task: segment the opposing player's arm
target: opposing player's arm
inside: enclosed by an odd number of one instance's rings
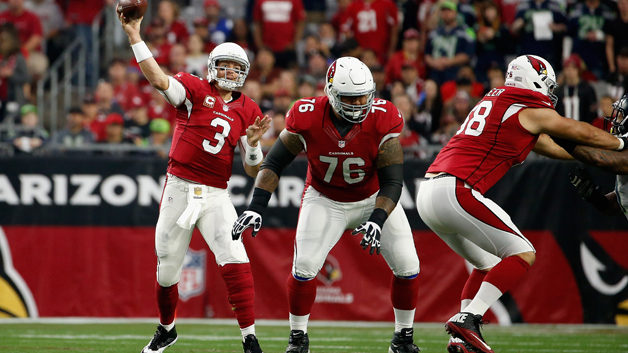
[[[576,159],[588,165],[597,167],[607,172],[615,174],[628,175],[628,151],[614,151],[604,150],[588,146],[577,145],[571,153]]]
[[[256,179],[252,200],[246,211],[236,221],[232,230],[232,240],[238,240],[241,236],[242,232],[250,226],[254,227],[252,234],[254,237],[261,227],[262,217],[264,211],[267,206],[272,194],[277,187],[280,175],[283,170],[304,148],[299,135],[291,133],[284,129],[277,140],[273,145],[267,155],[262,164],[261,169]]]
[[[171,77],[167,76],[159,66],[148,48],[141,38],[140,33],[140,26],[142,18],[130,21],[121,14],[119,14],[119,19],[123,28],[127,34],[136,59],[144,75],[151,85],[160,92],[171,105],[177,107],[185,101],[186,95],[183,85]]]
[[[577,121],[560,116],[557,112],[552,109],[544,108],[526,108],[519,115],[519,120],[522,126],[528,131],[533,134],[539,134],[543,133],[577,142],[584,145],[610,150],[619,150],[626,147],[624,142],[620,139],[604,131],[584,122]]]
[[[570,160],[574,159],[574,157],[557,144],[546,134],[540,134],[536,144],[533,149],[534,152],[547,157],[555,159]]]
[[[609,193],[605,195],[601,193],[600,188],[593,180],[587,170],[583,167],[578,167],[575,171],[569,174],[569,179],[582,199],[594,205],[600,212],[610,215],[623,215],[623,211],[619,204],[615,191]]]

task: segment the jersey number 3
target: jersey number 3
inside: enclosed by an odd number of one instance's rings
[[[489,115],[491,111],[493,103],[487,100],[488,101],[483,101],[476,105],[466,118],[464,122],[456,133],[456,136],[464,131],[465,135],[475,136],[479,136],[483,131],[486,124],[486,119]]]
[[[218,127],[219,126],[223,128],[223,132],[216,132],[214,138],[217,142],[216,145],[212,145],[208,139],[203,139],[203,146],[204,150],[212,154],[216,154],[220,152],[225,142],[225,137],[227,137],[231,129],[231,127],[227,121],[221,118],[215,118],[211,121],[210,125],[214,127]]]

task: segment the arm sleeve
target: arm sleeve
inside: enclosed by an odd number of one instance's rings
[[[186,92],[185,88],[182,83],[181,83],[170,76],[168,76],[169,82],[169,88],[164,91],[158,90],[161,95],[165,98],[167,102],[175,107],[179,106],[185,101],[186,97]]]

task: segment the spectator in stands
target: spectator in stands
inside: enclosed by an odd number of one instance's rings
[[[297,50],[299,65],[301,68],[307,67],[307,63],[311,55],[317,53],[321,53],[325,58],[331,55],[327,47],[323,46],[318,36],[313,34],[305,37],[304,41],[303,50]]]
[[[412,130],[408,125],[409,121],[414,119],[416,114],[416,107],[411,97],[407,93],[393,97],[392,103],[398,108],[405,122],[404,126],[398,138],[401,145],[404,150],[409,149],[413,149],[420,145],[420,136],[417,132]]]
[[[262,47],[258,52],[254,62],[247,77],[248,80],[254,80],[260,83],[262,91],[262,96],[272,96],[275,89],[275,82],[279,77],[281,73],[281,69],[275,66],[275,57],[271,50]]]
[[[519,55],[532,54],[540,56],[546,59],[555,68],[559,68],[561,63],[560,61],[562,50],[562,36],[567,30],[567,21],[565,12],[559,3],[553,0],[524,0],[521,4],[517,11],[516,18],[511,27],[511,32],[520,35],[520,42]],[[544,13],[551,12],[552,22],[548,23],[549,32],[544,25]],[[535,32],[535,22],[534,17],[536,21],[537,30]]]
[[[606,35],[606,54],[609,71],[613,74],[616,70],[616,56],[620,53],[623,48],[628,48],[628,28],[628,0],[617,0],[618,16],[613,20],[605,22],[603,29]],[[621,95],[617,98],[617,99],[621,98]]]
[[[73,107],[68,111],[66,127],[53,136],[53,140],[55,144],[67,147],[79,147],[91,144],[95,142],[94,135],[84,127],[85,121],[85,115],[83,111],[80,107]]]
[[[379,59],[378,58],[375,52],[371,49],[365,49],[362,53],[359,59],[368,67],[372,67],[380,65]]]
[[[134,142],[124,135],[124,118],[120,114],[114,113],[110,113],[107,117],[105,124],[106,137],[102,143],[111,144],[130,144]]]
[[[331,19],[330,23],[333,28],[338,35],[343,32],[341,27],[346,21],[348,14],[347,9],[352,2],[352,0],[337,0],[337,9]]]
[[[431,80],[425,80],[424,89],[419,96],[418,105],[418,114],[412,119],[407,122],[410,128],[418,133],[431,143],[432,143],[432,136],[440,126],[440,122],[443,112],[443,104],[438,87],[435,81]]]
[[[165,99],[161,95],[158,90],[152,88],[152,86],[148,86],[151,87],[149,96],[146,104],[148,107],[148,115],[150,119],[162,118],[167,120],[170,124],[173,128],[176,124],[176,109],[172,105],[167,103]]]
[[[170,123],[166,120],[161,118],[155,118],[150,123],[150,136],[146,140],[144,145],[152,147],[157,148],[156,153],[160,158],[167,158],[168,156],[172,141],[170,135],[171,127]]]
[[[167,41],[171,44],[179,43],[182,44],[186,44],[189,36],[187,28],[184,22],[179,19],[180,13],[179,5],[174,0],[161,0],[158,6],[157,16],[164,21]]]
[[[84,114],[84,127],[91,132],[94,136],[96,142],[102,142],[105,138],[105,123],[107,115],[100,111],[94,95],[89,94],[85,96],[83,103],[81,107]]]
[[[192,34],[189,39],[187,47],[188,53],[185,59],[186,66],[185,71],[186,72],[193,74],[199,77],[205,77],[207,74],[207,69],[208,53],[204,53],[204,43],[201,37],[196,34]]]
[[[490,68],[489,68],[487,72],[487,76],[489,84],[488,87],[489,88],[485,91],[489,91],[495,88],[501,87],[505,85],[505,77],[504,73],[501,68],[494,66]]]
[[[609,95],[605,95],[600,98],[599,103],[599,110],[602,114],[592,122],[592,125],[604,130],[605,121],[604,117],[609,117],[612,115],[613,109],[612,105],[616,99]]]
[[[249,97],[257,103],[264,114],[268,111],[272,110],[273,107],[272,100],[267,97],[264,97],[262,93],[262,86],[259,81],[254,80],[247,78],[241,92],[248,97]]]
[[[563,64],[563,68],[564,82],[555,93],[558,97],[558,103],[555,110],[561,115],[572,119],[590,123],[597,117],[597,98],[594,89],[585,81],[581,79],[581,73],[583,70],[583,63],[580,57],[576,54],[572,54]]]
[[[34,105],[28,104],[21,108],[21,125],[16,130],[16,134],[13,143],[16,153],[31,153],[41,148],[47,141],[49,136],[47,131],[40,126],[37,108]]]
[[[402,49],[393,54],[386,65],[387,82],[392,82],[402,80],[401,76],[402,66],[409,63],[415,66],[419,76],[424,79],[426,74],[423,54],[420,50],[420,32],[412,27],[404,32],[402,43]]]
[[[9,8],[4,12],[0,13],[0,25],[6,23],[12,23],[17,30],[20,42],[22,43],[22,48],[27,54],[33,51],[41,50],[40,49],[43,37],[43,32],[41,22],[36,14],[26,10],[24,7],[23,0],[9,0]]]
[[[245,51],[251,60],[254,56],[249,43],[252,42],[251,36],[247,22],[243,19],[239,19],[234,22],[234,26],[230,36],[228,37],[227,42],[233,42],[241,46]]]
[[[255,43],[258,49],[266,47],[272,51],[276,59],[276,63],[279,67],[286,68],[296,65],[297,59],[295,49],[298,42],[302,39],[305,22],[304,22],[306,14],[301,0],[255,0],[253,16],[255,24],[255,31],[253,31]]]
[[[146,29],[146,43],[154,57],[157,63],[161,66],[169,66],[169,54],[172,46],[166,38],[166,30],[165,21],[159,17],[154,17],[151,21],[149,25]],[[139,66],[133,57],[130,61],[131,64],[139,69]]]
[[[211,41],[209,34],[209,23],[206,17],[202,16],[197,16],[193,22],[193,28],[192,35],[197,35],[202,39],[203,45],[203,52],[210,53],[214,49],[216,45]]]
[[[430,72],[429,77],[437,83],[441,84],[449,80],[455,79],[459,67],[469,63],[475,52],[475,32],[463,24],[459,24],[456,18],[457,5],[452,1],[446,0],[440,3],[439,7],[443,25],[437,27],[434,31],[430,32],[425,54],[425,60]]]
[[[628,47],[626,48],[622,48],[617,55],[616,60],[616,70],[611,73],[607,79],[607,91],[615,100],[619,100],[625,94],[628,92]]]
[[[67,43],[63,42],[68,38],[69,31],[65,30],[65,21],[63,13],[58,3],[53,0],[25,0],[24,5],[27,10],[37,15],[41,22],[46,49],[45,52],[51,62],[54,62],[61,53]]]
[[[315,78],[309,75],[304,75],[299,78],[298,94],[298,98],[314,97],[316,92],[317,82]]]
[[[510,54],[514,54],[515,50],[509,30],[507,26],[501,22],[497,6],[491,2],[485,2],[481,10],[481,14],[475,27],[477,35],[476,51],[477,61],[475,68],[475,73],[481,83],[488,83],[488,79],[486,73],[489,67],[494,66],[505,68],[505,55]]]
[[[289,111],[293,103],[294,98],[291,92],[285,89],[279,88],[275,93],[273,101],[273,109],[275,112],[280,111]]]
[[[510,26],[514,22],[517,12],[517,8],[520,3],[520,0],[495,0],[499,8],[499,12],[501,15],[501,20],[505,25]]]
[[[117,0],[66,0],[66,22],[73,27],[76,36],[81,37],[86,45],[87,57],[91,59],[95,43],[93,41],[92,25],[95,19],[105,6],[112,6],[117,3]],[[98,72],[93,72],[93,65],[86,65],[86,73],[87,83],[91,86],[96,83]]]
[[[382,65],[396,50],[398,34],[398,10],[395,2],[388,0],[361,0],[352,2],[347,8],[345,20],[341,25],[341,29],[345,36],[354,38],[363,49],[373,49]]]
[[[337,43],[337,34],[334,28],[331,24],[327,23],[321,23],[319,26],[318,35],[320,40],[321,46],[321,51],[328,57],[333,56],[331,51]]]
[[[411,98],[413,102],[417,102],[419,96],[423,89],[424,84],[424,80],[419,77],[418,72],[415,65],[411,62],[407,62],[402,66],[402,70],[401,74],[405,92]]]
[[[369,68],[371,71],[375,85],[375,98],[383,98],[388,97],[385,92],[387,87],[386,84],[386,74],[384,68],[380,65]]]
[[[263,135],[260,141],[263,149],[268,149],[272,146],[279,136],[279,135],[285,128],[285,122],[286,110],[277,110],[272,112],[272,116],[271,125],[267,132]]]
[[[278,89],[282,89],[288,91],[292,98],[296,97],[297,91],[297,80],[296,76],[294,72],[289,70],[283,70],[280,74],[277,84]]]
[[[614,17],[612,10],[605,5],[600,3],[600,0],[586,0],[585,2],[576,4],[569,17],[568,26],[568,35],[573,38],[573,52],[578,54],[582,59],[590,71],[599,79],[606,77],[605,36],[603,30],[606,21],[611,21]]]
[[[142,141],[150,136],[150,119],[148,115],[148,108],[140,97],[135,97],[131,100],[131,104],[125,116],[125,121],[124,125],[126,130],[125,135],[134,141],[136,145],[142,145],[141,141]]]
[[[104,139],[106,139],[106,127],[107,123],[106,119],[113,113],[122,116],[124,112],[114,99],[114,94],[113,87],[110,83],[102,81],[98,85],[95,94],[95,98],[98,111],[98,114],[96,119],[92,121],[90,127],[97,137],[97,141],[100,142]]]
[[[174,74],[181,72],[185,72],[187,65],[186,59],[187,57],[187,50],[185,45],[181,44],[174,44],[171,48],[169,55],[169,71]]]
[[[115,58],[110,62],[108,71],[109,81],[113,89],[114,93],[113,97],[123,111],[127,111],[131,106],[131,101],[136,97],[140,96],[140,91],[137,85],[129,81],[127,72],[128,66],[127,61],[117,58]]]
[[[462,89],[463,90],[467,91],[473,100],[480,100],[484,94],[485,88],[483,84],[477,82],[473,68],[469,64],[464,66],[460,67],[455,79],[443,83],[440,88],[441,98],[445,104],[449,103],[455,96],[456,92]]]
[[[26,62],[20,50],[20,44],[15,27],[11,23],[6,23],[0,26],[0,122],[4,121],[5,116],[11,113],[17,113],[18,107],[26,102],[26,86],[30,80],[27,70]],[[14,107],[12,112],[11,107]]]
[[[308,63],[307,74],[311,76],[319,83],[324,83],[328,66],[327,64],[327,60],[324,55],[320,52],[314,52],[309,56]]]
[[[465,91],[462,90],[457,92],[455,96],[441,120],[440,126],[432,137],[432,141],[440,144],[444,146],[455,134],[470,112],[473,106],[469,94]]]
[[[224,43],[231,34],[234,26],[234,22],[231,19],[221,16],[221,7],[218,0],[205,0],[204,4],[205,12],[205,16],[207,20],[210,39],[214,45],[218,45]]]

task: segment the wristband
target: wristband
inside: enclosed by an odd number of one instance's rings
[[[620,145],[619,148],[615,149],[618,151],[622,151],[627,148],[626,143],[626,138],[624,137],[618,137],[616,138],[620,141]]]
[[[376,223],[382,230],[383,226],[383,225],[388,217],[388,213],[383,209],[379,208],[376,208],[372,213],[368,221]]]
[[[248,142],[248,138],[245,141],[245,162],[250,166],[255,166],[260,164],[263,158],[263,154],[259,141],[256,147],[251,147]]]
[[[153,57],[152,53],[144,41],[140,42],[132,45],[131,47],[134,53],[134,55],[138,64],[147,59]]]
[[[251,202],[247,210],[252,211],[257,213],[261,216],[267,206],[272,195],[272,193],[266,190],[256,187],[253,194]]]

